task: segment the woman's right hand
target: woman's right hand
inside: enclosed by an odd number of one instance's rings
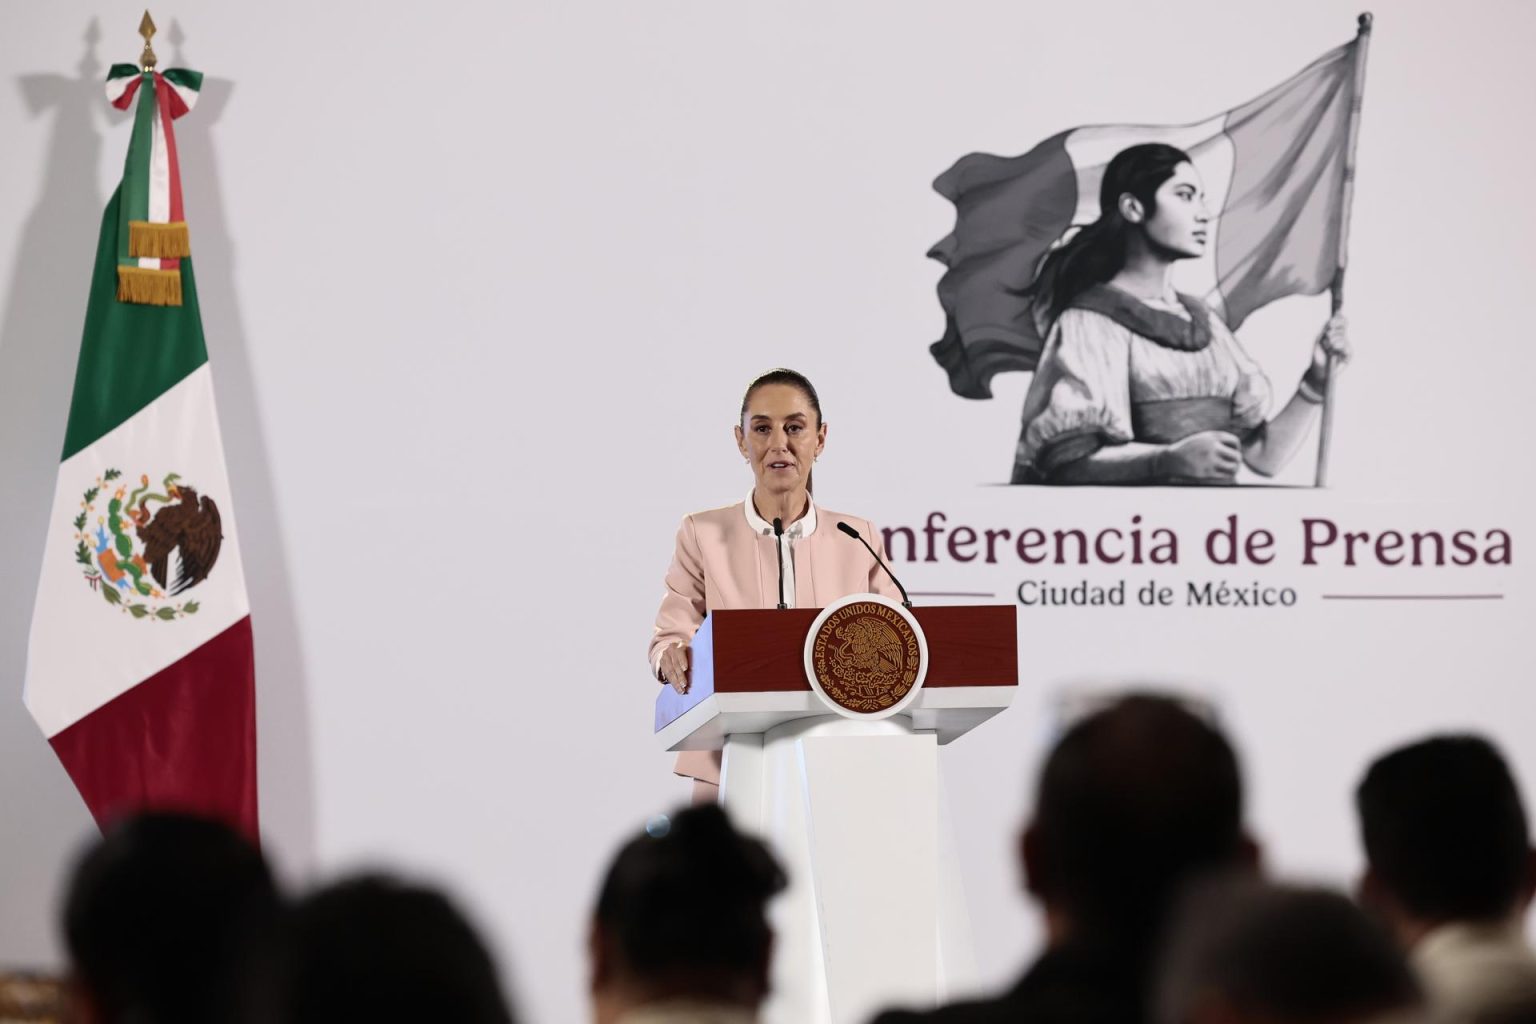
[[[680,694],[686,694],[689,688],[688,669],[688,646],[678,643],[663,649],[659,660],[658,669],[662,681],[671,686]]]
[[[1241,443],[1236,436],[1226,431],[1210,430],[1190,435],[1168,446],[1163,452],[1158,462],[1158,475],[1164,478],[1205,483],[1232,483],[1242,460]]]

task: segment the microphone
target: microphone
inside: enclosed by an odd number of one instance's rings
[[[845,522],[839,521],[836,525],[838,530],[859,541],[871,555],[897,587],[902,596],[902,604],[909,609],[913,606],[904,588],[891,571],[881,559],[874,549],[855,529]]]
[[[782,539],[783,535],[783,523],[781,518],[775,517],[772,521],[775,540],[775,547],[778,569],[778,609],[783,610],[787,608],[784,598],[783,555]]]

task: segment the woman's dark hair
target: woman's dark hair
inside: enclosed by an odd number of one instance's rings
[[[657,819],[644,833],[626,843],[613,860],[599,891],[594,918],[614,943],[628,971],[651,980],[697,977],[705,983],[722,975],[748,975],[760,969],[769,948],[771,933],[765,911],[767,901],[786,886],[786,876],[763,842],[737,832],[719,806],[707,805],[679,811],[669,819]]]
[[[751,382],[743,395],[738,420],[744,419],[752,395],[761,387],[778,384],[791,386],[802,393],[817,416],[817,428],[822,424],[822,411],[818,395],[815,388],[806,376],[796,371],[785,368],[775,368],[762,373]]]
[[[264,859],[255,847],[223,823],[178,813],[152,812],[121,820],[90,848],[74,870],[65,899],[62,929],[76,975],[106,1020],[184,1024],[261,1019],[256,1003],[267,985],[281,910],[280,899]]]
[[[1030,299],[1032,312],[1047,325],[1053,323],[1078,295],[1092,285],[1110,280],[1124,267],[1128,234],[1135,228],[1120,215],[1119,198],[1128,192],[1141,202],[1149,220],[1156,212],[1155,194],[1180,163],[1191,162],[1185,151],[1159,142],[1130,146],[1116,154],[1107,165],[1100,187],[1100,217],[1074,234],[1069,240],[1046,255],[1032,283],[1021,294]]]
[[[288,1024],[325,1024],[346,1019],[386,1024],[435,1020],[472,1024],[513,1024],[514,1018],[504,996],[494,960],[471,924],[441,892],[380,875],[364,875],[335,883],[303,900],[291,917],[284,1021]]]

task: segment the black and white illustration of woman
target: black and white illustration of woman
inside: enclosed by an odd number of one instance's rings
[[[1275,403],[1269,380],[1219,317],[1198,298],[1175,292],[1171,279],[1176,263],[1205,254],[1212,225],[1201,178],[1185,151],[1156,142],[1122,149],[1108,164],[1100,191],[1100,217],[1047,255],[1024,294],[1046,343],[1025,401],[1012,482],[1059,484],[1231,484],[1242,465],[1262,476],[1272,476],[1291,460],[1317,419],[1332,375],[1351,355],[1344,316],[1332,316],[1314,344],[1309,368],[1288,396]]]

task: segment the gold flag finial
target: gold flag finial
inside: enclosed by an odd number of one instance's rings
[[[151,39],[157,31],[155,24],[146,8],[138,30],[139,34],[144,38],[144,46],[139,63],[144,71],[151,71],[156,67],[157,59],[151,44]]]

